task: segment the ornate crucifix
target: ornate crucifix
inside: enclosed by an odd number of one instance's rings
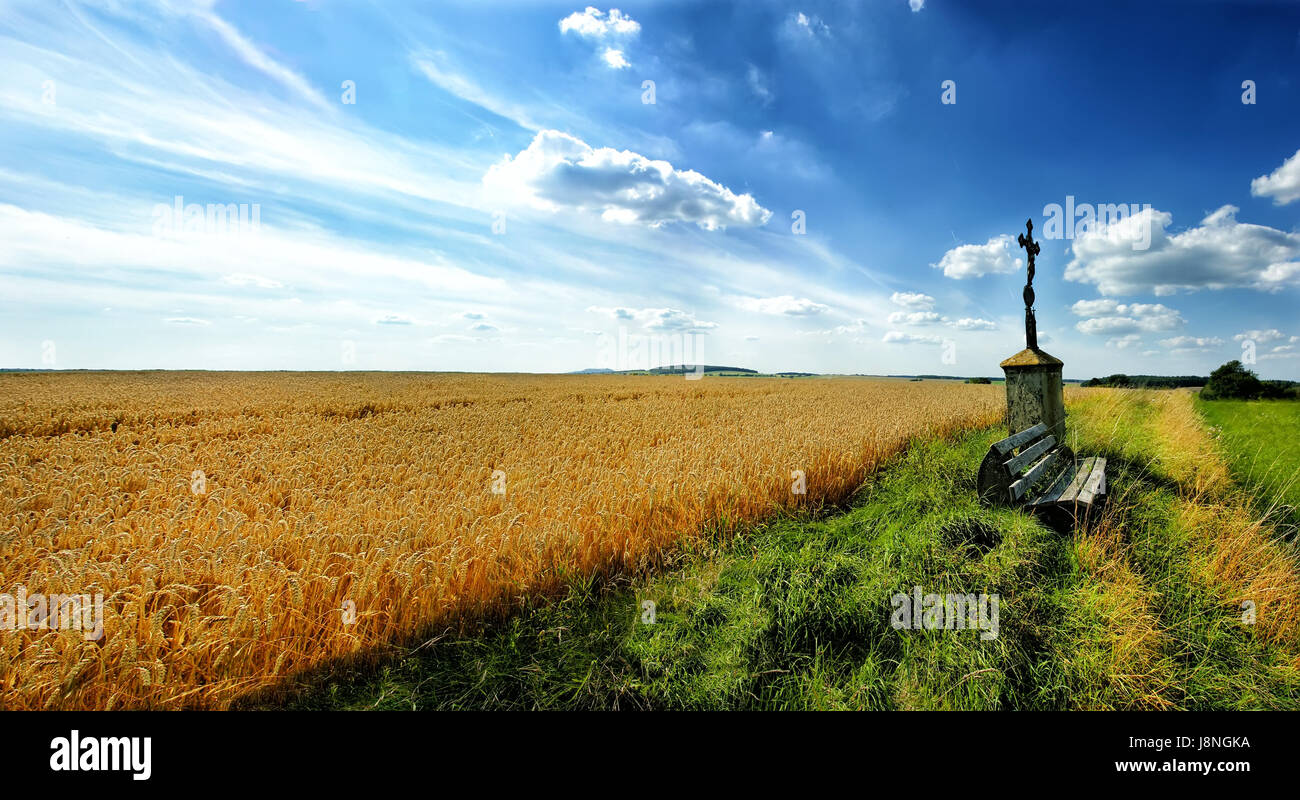
[[[1035,272],[1035,257],[1040,251],[1040,245],[1032,240],[1032,218],[1026,222],[1028,234],[1019,234],[1018,239],[1019,246],[1026,250],[1028,263],[1028,280],[1023,292],[1023,297],[1025,304],[1026,343],[1028,349],[1038,350],[1037,340],[1036,321],[1033,306],[1035,295],[1032,287],[1032,283]]]

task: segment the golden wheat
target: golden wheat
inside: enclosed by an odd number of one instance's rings
[[[999,387],[867,379],[804,379],[390,374],[52,373],[0,377],[0,592],[105,595],[104,637],[90,642],[76,630],[0,631],[0,708],[213,708],[333,658],[374,652],[455,619],[502,609],[521,594],[554,590],[575,575],[627,574],[654,567],[665,552],[711,525],[726,530],[784,507],[840,501],[913,436],[943,435],[997,421],[1004,410]],[[803,471],[806,495],[792,494],[795,470]]]

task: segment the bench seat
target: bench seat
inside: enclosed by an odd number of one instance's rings
[[[1058,529],[1072,527],[1105,499],[1105,459],[1100,457],[1077,458],[1068,446],[1058,442],[1045,425],[1040,423],[992,444],[980,466],[978,480],[978,488],[981,499],[991,504],[1021,506],[1041,516]]]

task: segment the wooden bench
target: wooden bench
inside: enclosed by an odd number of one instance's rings
[[[1057,441],[1046,425],[1040,423],[992,444],[979,467],[978,488],[981,500],[998,505],[1020,505],[1044,517],[1057,529],[1070,528],[1105,498],[1105,459],[1098,457],[1078,459],[1069,447]]]

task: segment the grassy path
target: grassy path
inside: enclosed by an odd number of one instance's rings
[[[1117,466],[1106,516],[1074,539],[1077,560],[1085,578],[1080,593],[1095,600],[1091,609],[1081,602],[1071,616],[1087,631],[1070,637],[1093,662],[1071,696],[1073,705],[1090,708],[1296,708],[1300,700],[1300,580],[1295,542],[1286,543],[1272,522],[1257,515],[1251,495],[1230,481],[1226,460],[1193,410],[1190,393],[1179,391],[1111,391],[1092,394],[1076,405],[1074,433],[1082,449],[1107,455]]]
[[[341,667],[306,678],[311,687],[292,702],[306,708],[1101,709],[1112,708],[1300,708],[1297,554],[1250,514],[1184,394],[1100,390],[1076,395],[1069,422],[1076,452],[1108,456],[1111,500],[1103,517],[1072,537],[1057,535],[1020,512],[982,508],[975,499],[975,467],[1000,430],[977,431],[954,442],[917,442],[859,492],[848,511],[828,519],[778,519],[728,543],[705,544],[657,579],[628,586],[574,586],[568,599],[527,609],[481,631],[431,640],[378,672]],[[998,595],[998,636],[988,639],[975,630],[900,630],[890,626],[894,595],[914,592]],[[1242,602],[1254,602],[1255,624],[1244,624]],[[654,624],[643,622],[645,600],[655,603]]]

